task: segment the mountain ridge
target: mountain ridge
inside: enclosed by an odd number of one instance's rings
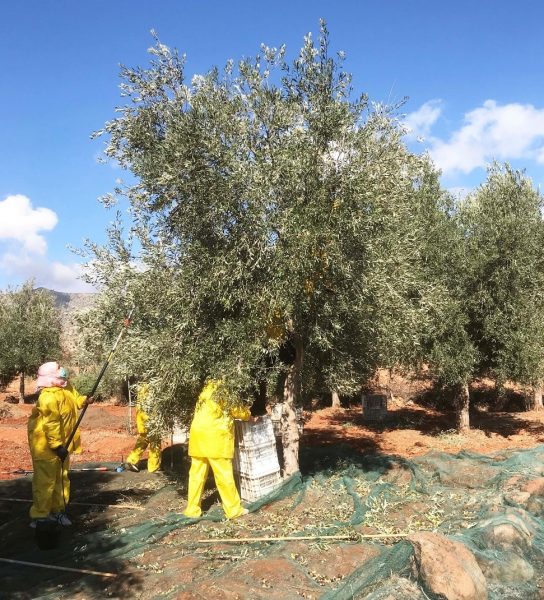
[[[44,291],[53,297],[55,304],[59,310],[61,327],[61,345],[64,351],[72,354],[77,346],[78,329],[74,318],[76,314],[91,308],[95,303],[98,293],[88,292],[73,293],[61,292],[43,287],[35,289]]]

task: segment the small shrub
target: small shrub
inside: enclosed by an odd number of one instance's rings
[[[102,379],[95,394],[95,399],[100,401],[114,396],[119,398],[122,394],[122,383],[114,379],[109,379],[106,374]],[[95,383],[99,373],[99,370],[93,371],[82,372],[70,379],[72,384],[81,395],[88,395],[91,391]]]

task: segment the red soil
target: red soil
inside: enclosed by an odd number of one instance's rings
[[[453,434],[454,415],[421,406],[397,397],[389,406],[388,414],[383,423],[365,423],[360,406],[339,409],[325,408],[308,414],[301,443],[307,445],[331,445],[344,443],[358,448],[406,457],[422,455],[431,450],[439,450],[454,453],[464,450],[487,453],[506,448],[528,448],[544,442],[544,412],[474,412],[471,416],[472,430],[461,436]],[[135,438],[134,409],[132,409],[132,435],[128,430],[129,407],[102,403],[89,407],[82,425],[82,454],[73,456],[73,463],[90,462],[121,462],[132,448]],[[6,394],[0,394],[0,479],[11,478],[10,472],[20,469],[31,470],[31,461],[27,442],[26,425],[33,404],[10,404],[4,401]],[[2,411],[9,413],[2,418]]]

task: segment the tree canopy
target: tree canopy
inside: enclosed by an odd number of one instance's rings
[[[194,401],[196,389],[206,377],[224,378],[234,390],[249,389],[264,378],[274,387],[278,373],[287,369],[277,358],[283,343],[296,339],[303,354],[298,375],[302,397],[324,388],[354,393],[377,367],[421,361],[423,333],[433,329],[447,303],[447,290],[438,278],[428,278],[421,256],[431,234],[425,219],[443,220],[444,195],[437,183],[437,174],[428,158],[408,152],[394,109],[371,103],[365,95],[355,96],[350,75],[343,69],[343,56],[331,57],[327,30],[323,23],[318,41],[307,36],[299,55],[290,65],[283,49],[263,48],[257,58],[228,63],[222,71],[216,68],[187,82],[183,57],[159,42],[150,50],[153,58],[150,68],[122,69],[122,89],[128,101],[102,132],[108,136],[106,154],[134,174],[136,182],[105,198],[109,205],[121,194],[128,199],[133,223],[127,236],[119,222],[112,228],[108,247],[89,246],[92,259],[91,281],[107,286],[98,310],[106,324],[115,316],[120,291],[127,281],[139,313],[123,358],[140,376],[155,381],[156,400]],[[266,336],[272,325],[280,335]]]
[[[465,266],[465,302],[470,334],[479,355],[478,372],[490,375],[502,385],[507,379],[531,386],[539,385],[544,377],[544,296],[542,292],[544,284],[544,227],[542,218],[543,198],[526,175],[506,165],[493,164],[489,169],[487,179],[465,202],[460,215],[467,246]]]
[[[0,375],[4,381],[12,378],[19,373],[21,377],[21,383],[20,394],[24,400],[24,376],[34,374],[39,366],[46,361],[59,359],[61,354],[60,341],[60,326],[59,313],[52,296],[46,290],[34,289],[33,281],[28,281],[19,288],[9,289],[0,295]]]

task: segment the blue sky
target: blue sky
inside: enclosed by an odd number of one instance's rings
[[[440,2],[435,0],[343,1],[276,1],[268,4],[251,1],[109,0],[4,0],[0,7],[0,289],[34,276],[37,284],[63,291],[85,291],[85,286],[77,279],[79,259],[66,246],[81,247],[84,237],[103,242],[105,225],[114,218],[96,199],[111,190],[123,171],[97,162],[104,142],[90,140],[90,133],[101,128],[121,102],[119,91],[119,64],[145,65],[148,60],[147,48],[152,45],[151,29],[156,30],[162,42],[186,53],[188,74],[200,73],[229,60],[257,54],[261,43],[271,46],[286,44],[288,57],[294,57],[308,31],[318,33],[320,17],[326,18],[333,48],[347,52],[346,68],[353,74],[355,91],[369,93],[374,101],[393,103],[409,97],[403,109],[412,134],[408,141],[413,149],[428,150],[443,171],[443,184],[450,189],[468,190],[485,179],[485,165],[495,158],[526,169],[537,187],[544,183],[544,47],[541,42],[544,5],[540,0],[491,0]]]

